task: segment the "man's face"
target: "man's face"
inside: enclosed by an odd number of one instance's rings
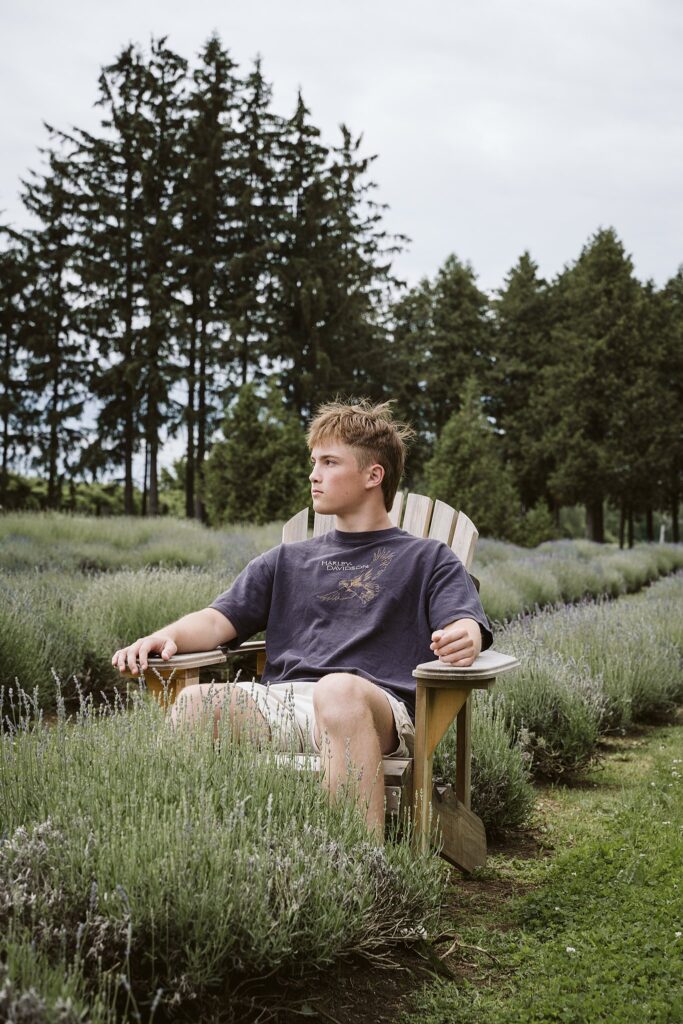
[[[364,505],[372,491],[377,488],[372,483],[373,478],[377,478],[377,467],[369,466],[359,470],[356,452],[353,448],[343,443],[332,441],[313,448],[311,452],[312,469],[310,477],[314,511],[321,514],[340,515],[354,511]],[[382,478],[380,468],[379,483]]]

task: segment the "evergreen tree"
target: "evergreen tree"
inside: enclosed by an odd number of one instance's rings
[[[4,235],[5,246],[0,252],[0,491],[0,509],[7,507],[10,477],[9,466],[30,450],[32,408],[36,398],[28,392],[26,384],[27,354],[24,345],[26,331],[25,306],[27,295],[27,272],[25,247],[21,236],[7,228],[2,228],[0,236]]]
[[[487,381],[489,393],[487,408],[501,434],[502,448],[506,460],[512,468],[524,508],[531,508],[540,500],[551,501],[547,488],[547,479],[553,467],[553,453],[543,445],[546,422],[542,399],[542,370],[555,362],[551,333],[553,311],[552,294],[545,281],[538,277],[536,264],[525,251],[507,276],[493,303],[495,317],[494,332],[494,357],[491,363]]]
[[[237,401],[228,412],[223,428],[224,440],[216,442],[207,461],[207,505],[211,524],[231,522],[264,522],[289,517],[310,502],[310,490],[308,482],[308,453],[302,429],[295,417],[285,406],[282,394],[272,387],[265,397],[261,396],[255,383],[251,382],[241,387]]]
[[[428,417],[434,434],[439,434],[447,421],[459,408],[458,396],[461,392],[461,383],[473,374],[484,376],[490,365],[492,342],[492,331],[488,298],[477,286],[474,270],[469,263],[464,264],[451,254],[437,273],[433,288],[432,330],[429,339],[426,368],[426,392],[428,403]]]
[[[235,163],[238,134],[236,122],[241,95],[234,64],[216,36],[212,35],[199,56],[199,64],[192,73],[193,88],[188,92],[185,106],[186,128],[182,138],[184,163],[187,169],[175,200],[179,223],[179,273],[186,299],[181,334],[187,396],[184,417],[187,434],[187,446],[184,467],[186,516],[204,518],[202,477],[208,441],[213,431],[219,407],[217,396],[223,391],[226,375],[223,365],[234,360],[222,321],[229,320],[231,291],[228,281],[235,253],[234,212],[239,185]]]
[[[673,542],[680,542],[680,503],[683,488],[683,265],[667,283],[661,295],[661,315],[655,337],[657,358],[655,382],[653,387],[660,399],[655,419],[658,428],[657,463],[660,468],[660,506],[669,510],[671,517]]]
[[[175,198],[184,169],[182,156],[183,102],[187,61],[167,48],[164,38],[152,41],[150,57],[147,67],[143,126],[145,146],[145,159],[142,166],[141,185],[144,213],[144,229],[142,247],[146,278],[144,288],[146,320],[140,364],[146,453],[149,467],[149,515],[158,515],[158,459],[162,429],[172,433],[178,426],[177,408],[172,399],[173,388],[180,375],[176,360],[176,333],[179,319],[178,296],[180,285],[177,274],[175,212]]]
[[[360,393],[378,398],[383,397],[386,362],[386,295],[392,281],[390,259],[399,239],[389,239],[381,227],[382,209],[369,198],[375,186],[366,179],[372,159],[359,156],[360,142],[343,125],[341,145],[329,152],[319,141],[319,130],[312,125],[301,95],[294,115],[287,125],[283,149],[282,176],[287,191],[285,220],[278,259],[274,269],[274,321],[268,350],[290,405],[302,419],[311,414],[318,404],[339,394],[347,396]]]
[[[44,151],[48,166],[46,174],[32,172],[29,180],[23,183],[22,201],[40,225],[26,233],[28,286],[26,294],[25,333],[28,362],[26,386],[35,398],[37,407],[37,428],[33,439],[36,447],[35,464],[42,467],[48,478],[47,504],[50,509],[59,507],[62,476],[76,465],[86,437],[79,421],[84,405],[88,353],[78,333],[72,312],[75,305],[72,280],[74,243],[74,197],[70,189],[68,168],[55,151]]]
[[[236,184],[234,201],[231,208],[230,261],[227,270],[225,312],[230,331],[229,347],[225,357],[226,365],[234,364],[234,378],[241,385],[263,376],[266,358],[275,358],[268,348],[276,320],[274,282],[275,267],[282,263],[285,213],[284,205],[285,175],[282,169],[284,122],[269,110],[273,87],[264,79],[259,58],[243,84],[239,113],[238,132],[232,148],[230,160]]]
[[[461,392],[458,412],[453,413],[438,438],[432,457],[425,467],[425,487],[431,496],[445,501],[468,516],[483,536],[512,540],[515,534],[519,511],[519,499],[510,470],[503,461],[500,441],[484,413],[481,395],[476,379],[470,376]]]
[[[634,276],[632,263],[613,229],[598,231],[585,247],[576,263],[563,274],[557,284],[556,294],[559,305],[559,319],[551,334],[557,355],[554,363],[543,370],[541,396],[547,429],[544,434],[545,448],[555,458],[555,467],[549,479],[549,486],[557,500],[565,504],[585,503],[589,536],[596,541],[604,541],[604,500],[614,491],[618,470],[614,456],[623,444],[628,420],[626,374],[630,375],[629,362],[638,356],[641,287]]]
[[[427,368],[434,299],[432,285],[428,278],[423,278],[418,285],[406,291],[391,307],[391,328],[388,346],[388,357],[385,378],[387,395],[396,401],[396,415],[411,425],[417,433],[407,453],[405,472],[406,485],[411,489],[422,479],[424,465],[431,455],[435,438],[427,392]]]
[[[94,343],[95,349],[88,390],[99,401],[96,415],[99,443],[86,453],[84,465],[94,473],[112,467],[122,467],[125,514],[134,514],[133,459],[140,446],[142,427],[140,420],[144,355],[146,263],[143,248],[145,213],[142,183],[143,166],[147,156],[143,108],[147,87],[147,70],[142,53],[131,45],[123,49],[114,62],[100,71],[98,106],[102,108],[101,137],[76,129],[69,135],[58,133],[63,143],[71,147],[69,168],[78,195],[75,267],[80,285],[78,315],[81,328]]]
[[[333,366],[330,352],[323,347],[321,334],[326,321],[325,262],[329,255],[328,230],[332,217],[332,194],[326,165],[328,150],[319,142],[320,132],[309,120],[309,112],[299,94],[295,113],[286,126],[282,144],[283,174],[287,189],[286,215],[283,221],[283,235],[274,272],[275,303],[269,355],[272,361],[281,364],[280,381],[290,406],[303,418],[313,410],[321,394],[328,394]]]

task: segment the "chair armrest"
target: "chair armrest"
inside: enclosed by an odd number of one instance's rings
[[[266,644],[265,640],[254,640],[245,642],[233,648],[227,645],[218,648],[228,657],[240,654],[255,652],[261,652],[266,650]]]
[[[418,681],[422,681],[429,685],[450,685],[455,687],[462,685],[474,688],[485,688],[499,676],[518,667],[520,663],[517,658],[489,649],[480,654],[473,664],[467,667],[455,666],[436,660],[418,665],[412,674]]]
[[[224,663],[227,659],[225,653],[219,648],[208,651],[187,653],[174,655],[168,659],[163,659],[158,655],[148,655],[148,664],[150,668],[167,670],[178,669],[190,669]]]

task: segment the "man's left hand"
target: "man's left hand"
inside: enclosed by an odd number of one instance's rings
[[[461,619],[450,624],[441,630],[437,630],[432,633],[431,649],[441,662],[462,667],[468,667],[475,661],[481,650],[481,630],[477,621],[472,619]]]

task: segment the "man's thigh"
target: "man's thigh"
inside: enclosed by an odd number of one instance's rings
[[[373,727],[378,737],[382,754],[386,757],[412,757],[414,726],[404,704],[383,688],[362,677],[348,673],[340,673],[322,677],[318,682],[316,693],[318,707],[322,713],[312,736],[315,749],[319,751],[326,717],[323,711],[327,705],[345,706],[349,711],[349,724],[353,723],[353,709],[359,707],[370,712]]]
[[[255,681],[232,683],[254,702],[269,724],[274,742],[283,750],[316,753],[321,753],[321,733],[316,720],[314,702],[314,689],[321,681],[303,680],[283,683],[265,684]],[[412,757],[414,742],[414,726],[405,705],[391,694],[365,679],[359,679],[368,688],[372,700],[377,702],[379,713],[384,715],[387,733],[382,748],[383,756]]]

